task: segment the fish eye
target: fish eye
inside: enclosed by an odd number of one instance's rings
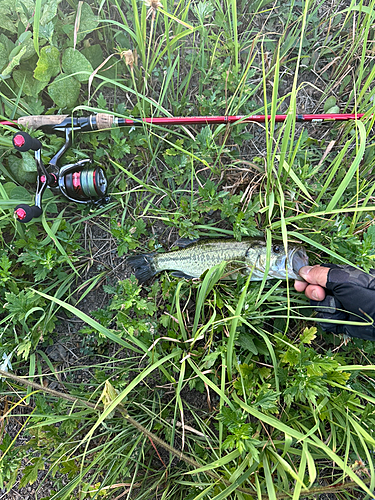
[[[278,245],[274,245],[273,248],[273,252],[276,253],[280,253],[281,249],[282,248]]]

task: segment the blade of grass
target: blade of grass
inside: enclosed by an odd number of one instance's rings
[[[268,454],[264,453],[262,459],[266,485],[268,498],[270,500],[275,500],[277,499],[275,490],[274,483],[271,473],[267,455]]]
[[[333,258],[338,260],[348,265],[350,265],[356,267],[355,265],[344,257],[341,256],[335,252],[331,250],[325,246],[311,239],[303,234],[298,233],[290,230],[289,235],[300,239],[306,243],[312,248],[314,248],[318,249],[324,253],[329,255]]]
[[[301,489],[306,489],[303,484],[303,480],[305,475],[306,464],[307,456],[306,458],[307,443],[305,442],[303,443],[302,454],[301,459],[299,467],[298,476],[299,480],[296,482],[293,494],[292,500],[296,500],[300,499]]]
[[[288,224],[295,222],[308,218],[323,218],[329,215],[342,214],[344,210],[346,213],[351,213],[360,212],[358,213],[367,212],[371,212],[375,211],[375,206],[366,206],[362,207],[357,207],[353,208],[347,207],[343,207],[339,209],[335,209],[330,211],[326,210],[312,213],[302,213],[295,216],[285,217],[285,223]],[[271,229],[278,229],[282,225],[281,221],[276,221],[271,224]]]
[[[240,452],[238,450],[234,450],[218,460],[217,460],[198,469],[193,470],[191,471],[185,472],[185,474],[190,475],[196,474],[202,472],[209,470],[212,470],[219,467],[222,467],[227,464],[234,460],[235,460],[240,456]]]
[[[171,435],[170,440],[170,444],[173,448],[174,443],[177,419],[177,411],[180,410],[180,419],[182,426],[182,433],[181,450],[184,451],[185,439],[184,411],[182,399],[181,398],[181,392],[183,385],[185,374],[186,364],[186,360],[183,360],[181,364],[180,374],[179,375],[179,379],[176,390],[176,399],[177,405],[175,405],[173,422]],[[170,453],[170,465],[174,457]]]
[[[237,328],[241,313],[244,305],[248,287],[250,283],[251,277],[251,272],[248,277],[245,285],[242,291],[236,307],[235,314],[231,321],[229,336],[227,343],[226,357],[226,361],[229,382],[231,382],[233,373],[232,370],[233,366],[234,344],[236,333]]]
[[[67,262],[77,276],[80,276],[77,270],[61,244],[56,237],[55,232],[57,232],[59,226],[61,222],[63,215],[63,211],[57,216],[58,224],[56,220],[53,225],[53,229],[51,229],[47,222],[46,218],[46,214],[44,211],[42,214],[42,225],[48,236],[53,242],[60,252],[65,258]]]
[[[40,55],[39,48],[39,32],[40,26],[41,10],[42,0],[36,0],[35,3],[35,7],[33,19],[33,41],[35,50],[38,56]]]
[[[330,202],[327,207],[328,212],[332,210],[336,207],[337,203],[342,197],[349,183],[356,172],[363,157],[365,151],[366,141],[366,130],[363,123],[360,121],[356,121],[359,133],[359,148],[355,158],[344,178],[341,182]]]
[[[189,338],[186,331],[183,317],[181,312],[180,301],[180,290],[184,283],[182,280],[181,282],[179,282],[176,288],[175,296],[176,310],[176,314],[181,332],[182,336],[185,342]]]
[[[253,464],[253,466],[249,468],[231,485],[214,497],[213,496],[212,500],[224,500],[228,499],[229,495],[237,489],[243,483],[250,477],[250,475],[254,473],[258,465],[259,464]]]
[[[30,288],[32,290],[36,293],[51,301],[56,303],[76,316],[86,323],[88,324],[110,340],[128,349],[134,350],[139,353],[142,352],[147,353],[148,349],[146,345],[141,341],[135,337],[132,337],[132,341],[142,350],[135,349],[133,345],[125,341],[120,337],[111,331],[83,312],[71,305],[55,297],[46,294],[34,289]]]
[[[195,336],[198,328],[198,324],[203,310],[205,300],[208,295],[211,291],[215,285],[222,277],[226,266],[226,262],[223,262],[209,269],[206,274],[201,285],[200,286],[197,301],[192,332],[192,336]]]
[[[209,386],[230,408],[234,410],[234,407],[232,403],[223,390],[218,388],[215,383],[203,374],[196,365],[191,359],[192,358],[188,358],[188,362],[191,367],[201,380]]]

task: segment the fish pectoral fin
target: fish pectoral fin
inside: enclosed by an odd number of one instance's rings
[[[173,246],[177,246],[180,248],[185,248],[194,243],[195,243],[199,241],[199,238],[194,239],[192,240],[188,238],[180,238],[174,242]]]
[[[193,279],[194,277],[195,276],[188,275],[184,273],[181,271],[175,271],[171,273],[171,275],[178,278]]]

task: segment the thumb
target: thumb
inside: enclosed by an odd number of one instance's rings
[[[304,266],[299,270],[299,274],[307,283],[319,285],[325,287],[327,283],[327,279],[329,268],[323,267],[318,265],[316,266]]]

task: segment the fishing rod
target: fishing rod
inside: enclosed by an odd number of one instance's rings
[[[223,124],[232,124],[238,122],[244,123],[253,122],[264,123],[266,119],[270,121],[272,119],[271,115],[239,115],[176,117],[161,117],[139,118],[128,119],[116,117],[110,114],[99,113],[87,117],[73,118],[69,115],[46,115],[28,116],[22,117],[15,121],[10,121],[0,122],[0,124],[5,125],[21,126],[33,129],[41,129],[46,133],[54,133],[63,130],[72,126],[77,127],[82,131],[88,131],[101,130],[113,127],[134,126],[144,124],[167,125]],[[359,119],[363,117],[364,113],[331,114],[296,114],[296,122],[346,121]],[[274,122],[284,122],[288,115],[275,115]]]
[[[253,122],[263,123],[272,119],[272,115],[239,115],[176,117],[120,118],[111,114],[100,113],[84,117],[72,117],[68,115],[38,115],[21,117],[15,121],[1,121],[0,125],[40,130],[47,134],[65,135],[65,143],[50,161],[47,167],[42,163],[41,152],[42,145],[39,140],[31,137],[27,132],[17,132],[13,138],[13,144],[16,150],[22,152],[34,150],[37,169],[37,184],[34,207],[24,204],[18,205],[14,211],[15,218],[21,222],[26,223],[42,214],[42,197],[47,187],[71,201],[82,204],[92,203],[99,206],[108,202],[107,189],[108,183],[103,169],[99,167],[92,167],[90,158],[84,159],[72,164],[59,167],[58,162],[71,145],[73,132],[89,132],[109,129],[115,127],[131,127],[145,124],[162,126],[183,125],[237,124]],[[364,113],[327,114],[297,114],[295,120],[301,122],[347,121],[361,119]],[[288,115],[275,115],[274,122],[285,122]]]

